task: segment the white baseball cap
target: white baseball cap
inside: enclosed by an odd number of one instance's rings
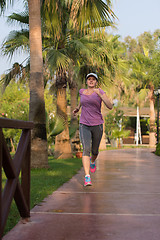
[[[86,80],[91,76],[95,77],[98,82],[98,78],[97,74],[93,73],[89,73],[88,75],[87,73]]]

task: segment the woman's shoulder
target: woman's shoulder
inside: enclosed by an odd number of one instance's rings
[[[80,89],[79,92],[81,95],[85,89]]]

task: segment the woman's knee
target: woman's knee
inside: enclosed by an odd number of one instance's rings
[[[89,147],[85,147],[83,150],[83,156],[90,156],[90,148]]]

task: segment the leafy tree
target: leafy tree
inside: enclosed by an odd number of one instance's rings
[[[26,121],[28,120],[29,106],[29,91],[28,87],[25,87],[21,84],[18,85],[14,82],[8,86],[4,94],[0,96],[0,113],[1,117],[13,119],[17,119]],[[7,140],[10,146],[12,151],[15,151],[16,148],[21,134],[21,130],[11,129],[4,129],[4,133]]]
[[[16,82],[11,82],[9,86],[6,89],[4,93],[0,97],[0,116],[5,118],[16,119],[27,121],[28,121],[29,117],[29,89],[27,85],[20,84],[14,83]],[[63,121],[56,116],[56,106],[53,102],[53,95],[51,94],[50,93],[48,89],[45,89],[45,93],[46,115],[47,115],[46,120],[47,129],[48,145],[49,149],[50,147],[55,141],[55,136],[64,130],[64,126]],[[17,146],[20,136],[21,132],[20,130],[10,129],[5,129],[4,132],[5,132],[5,136],[7,140],[11,146],[13,152],[14,152]]]
[[[155,69],[158,68],[154,66],[156,61],[159,59],[155,60],[155,56],[159,56],[156,53],[158,48],[159,38],[160,35],[158,30],[152,34],[148,32],[144,32],[146,33],[140,35],[137,40],[137,47],[134,40],[135,48],[135,52],[130,52],[129,59],[128,77],[130,80],[130,84],[127,89],[130,96],[130,99],[133,99],[132,103],[133,105],[135,101],[135,105],[140,105],[140,102],[145,101],[147,96],[149,101],[150,109],[150,145],[154,147],[155,141],[155,123],[154,100],[154,89],[156,85],[157,87],[158,81],[159,81],[154,72],[155,70],[158,73]],[[127,47],[128,51],[131,48]],[[134,97],[137,96],[136,98]]]
[[[112,135],[114,129],[119,129],[120,127],[120,123],[122,119],[124,120],[123,114],[124,114],[122,110],[118,109],[118,107],[113,108],[109,113],[108,113],[106,118],[105,119],[105,131],[106,135],[108,138],[109,139],[113,138]],[[124,121],[122,121],[123,123],[124,125]]]

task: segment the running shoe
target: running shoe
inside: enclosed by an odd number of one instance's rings
[[[92,185],[90,176],[85,176],[84,185],[85,186],[91,186]]]
[[[94,173],[96,170],[96,166],[95,161],[92,163],[90,158],[90,169],[91,173]]]

